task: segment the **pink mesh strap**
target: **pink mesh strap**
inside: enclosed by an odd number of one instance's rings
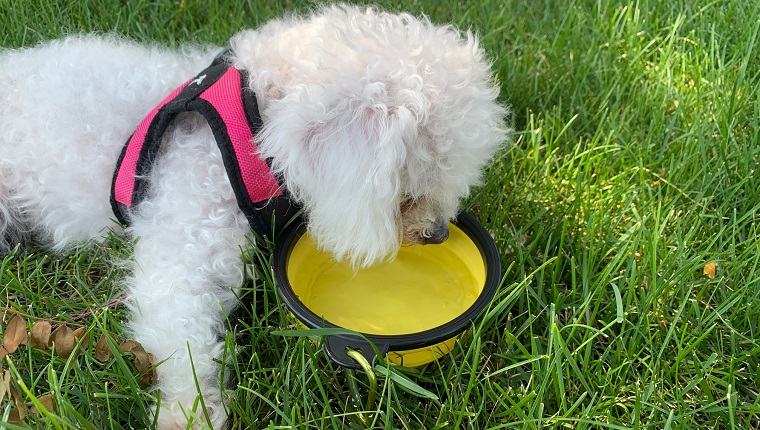
[[[244,89],[246,80],[245,73],[227,65],[215,63],[174,91],[146,116],[125,145],[117,165],[112,186],[111,203],[117,219],[128,226],[127,210],[140,202],[147,192],[147,177],[157,153],[164,133],[179,112],[197,111],[205,117],[214,134],[223,157],[224,164],[239,205],[254,230],[263,235],[269,234],[267,214],[271,215],[272,211],[262,211],[272,199],[283,196],[283,192],[265,160],[258,156],[254,135],[261,123],[254,93]]]
[[[207,90],[201,94],[200,98],[209,102],[220,116],[224,125],[235,155],[242,180],[250,200],[255,203],[267,200],[273,197],[282,195],[279,185],[266,162],[257,155],[258,149],[253,139],[253,135],[246,119],[242,98],[241,77],[237,69],[230,67],[219,80]]]
[[[186,86],[191,81],[188,81],[175,90],[168,96],[145,117],[129,140],[123,151],[123,155],[118,167],[114,181],[113,192],[113,196],[116,201],[130,207],[132,206],[135,183],[135,179],[136,169],[149,127],[155,118],[159,110],[170,101],[174,99]]]

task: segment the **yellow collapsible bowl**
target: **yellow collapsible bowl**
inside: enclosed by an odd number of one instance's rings
[[[284,303],[302,324],[310,328],[343,328],[361,333],[364,337],[352,335],[330,335],[325,337],[325,349],[330,358],[344,367],[356,368],[356,362],[345,354],[348,348],[358,350],[371,362],[375,352],[366,340],[371,342],[394,363],[409,367],[416,367],[430,362],[452,350],[457,337],[470,326],[473,319],[487,307],[497,290],[501,274],[500,258],[492,237],[475,218],[466,213],[461,213],[449,227],[450,236],[443,244],[402,247],[394,260],[365,269],[355,270],[348,264],[336,261],[331,255],[320,250],[314,240],[303,232],[302,226],[292,225],[282,235],[275,248],[274,273],[278,292]]]

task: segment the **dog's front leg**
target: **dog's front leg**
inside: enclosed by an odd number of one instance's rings
[[[139,238],[135,248],[135,268],[128,285],[131,316],[129,327],[133,337],[155,356],[161,405],[158,417],[159,429],[186,428],[189,413],[206,420],[205,413],[214,429],[223,428],[227,417],[223,388],[224,383],[218,362],[222,355],[226,316],[238,302],[232,290],[243,282],[244,269],[239,248],[244,245],[247,226],[238,222],[235,216],[229,215],[226,223],[219,219],[169,225],[153,222],[136,222],[132,229]],[[203,397],[203,402],[197,401],[199,395]]]

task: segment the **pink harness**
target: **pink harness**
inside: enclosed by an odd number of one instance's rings
[[[224,165],[239,206],[247,218],[252,229],[261,236],[271,235],[273,226],[282,224],[274,220],[275,209],[279,218],[286,214],[293,215],[297,210],[288,200],[266,161],[258,156],[254,136],[262,124],[257,105],[255,94],[246,87],[248,74],[223,63],[222,58],[225,50],[209,67],[175,90],[144,118],[123,149],[117,164],[111,189],[111,204],[116,217],[123,225],[129,225],[128,210],[136,206],[148,195],[148,175],[158,152],[163,135],[178,113],[194,111],[204,116],[212,130],[222,155]]]

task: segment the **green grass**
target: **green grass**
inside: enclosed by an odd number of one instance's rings
[[[492,59],[517,129],[513,143],[488,168],[486,182],[465,204],[494,234],[505,268],[502,284],[492,305],[450,356],[413,372],[393,368],[394,378],[379,375],[378,401],[371,415],[373,427],[418,429],[560,428],[745,429],[760,427],[760,157],[760,3],[754,0],[603,1],[599,0],[488,0],[467,2],[432,1],[378,2],[386,8],[429,14],[433,20],[476,29]],[[271,335],[295,323],[280,305],[270,280],[245,286],[244,307],[230,321],[227,368],[235,381],[232,428],[363,428],[350,399],[349,374],[327,361],[320,345],[306,339]],[[137,39],[177,45],[189,41],[222,43],[239,28],[258,25],[286,11],[308,9],[309,2],[167,0],[76,2],[0,0],[0,43],[12,48],[79,31],[115,31]],[[150,428],[147,409],[153,396],[141,383],[127,355],[102,363],[94,361],[92,349],[66,362],[47,352],[22,347],[3,362],[34,396],[55,393],[55,415],[27,418],[25,425],[34,428]],[[59,259],[37,248],[1,261],[0,290],[4,306],[38,317],[64,321],[117,298],[120,269],[109,264],[110,255],[127,255],[129,246],[115,239],[108,244]],[[124,311],[116,308],[81,321],[96,336],[108,331],[119,342]],[[399,373],[437,397],[437,401],[411,392]],[[701,272],[707,262],[717,263],[717,277],[710,279]],[[359,393],[366,399],[366,378],[359,372]],[[9,409],[7,400],[0,404],[0,422]]]

